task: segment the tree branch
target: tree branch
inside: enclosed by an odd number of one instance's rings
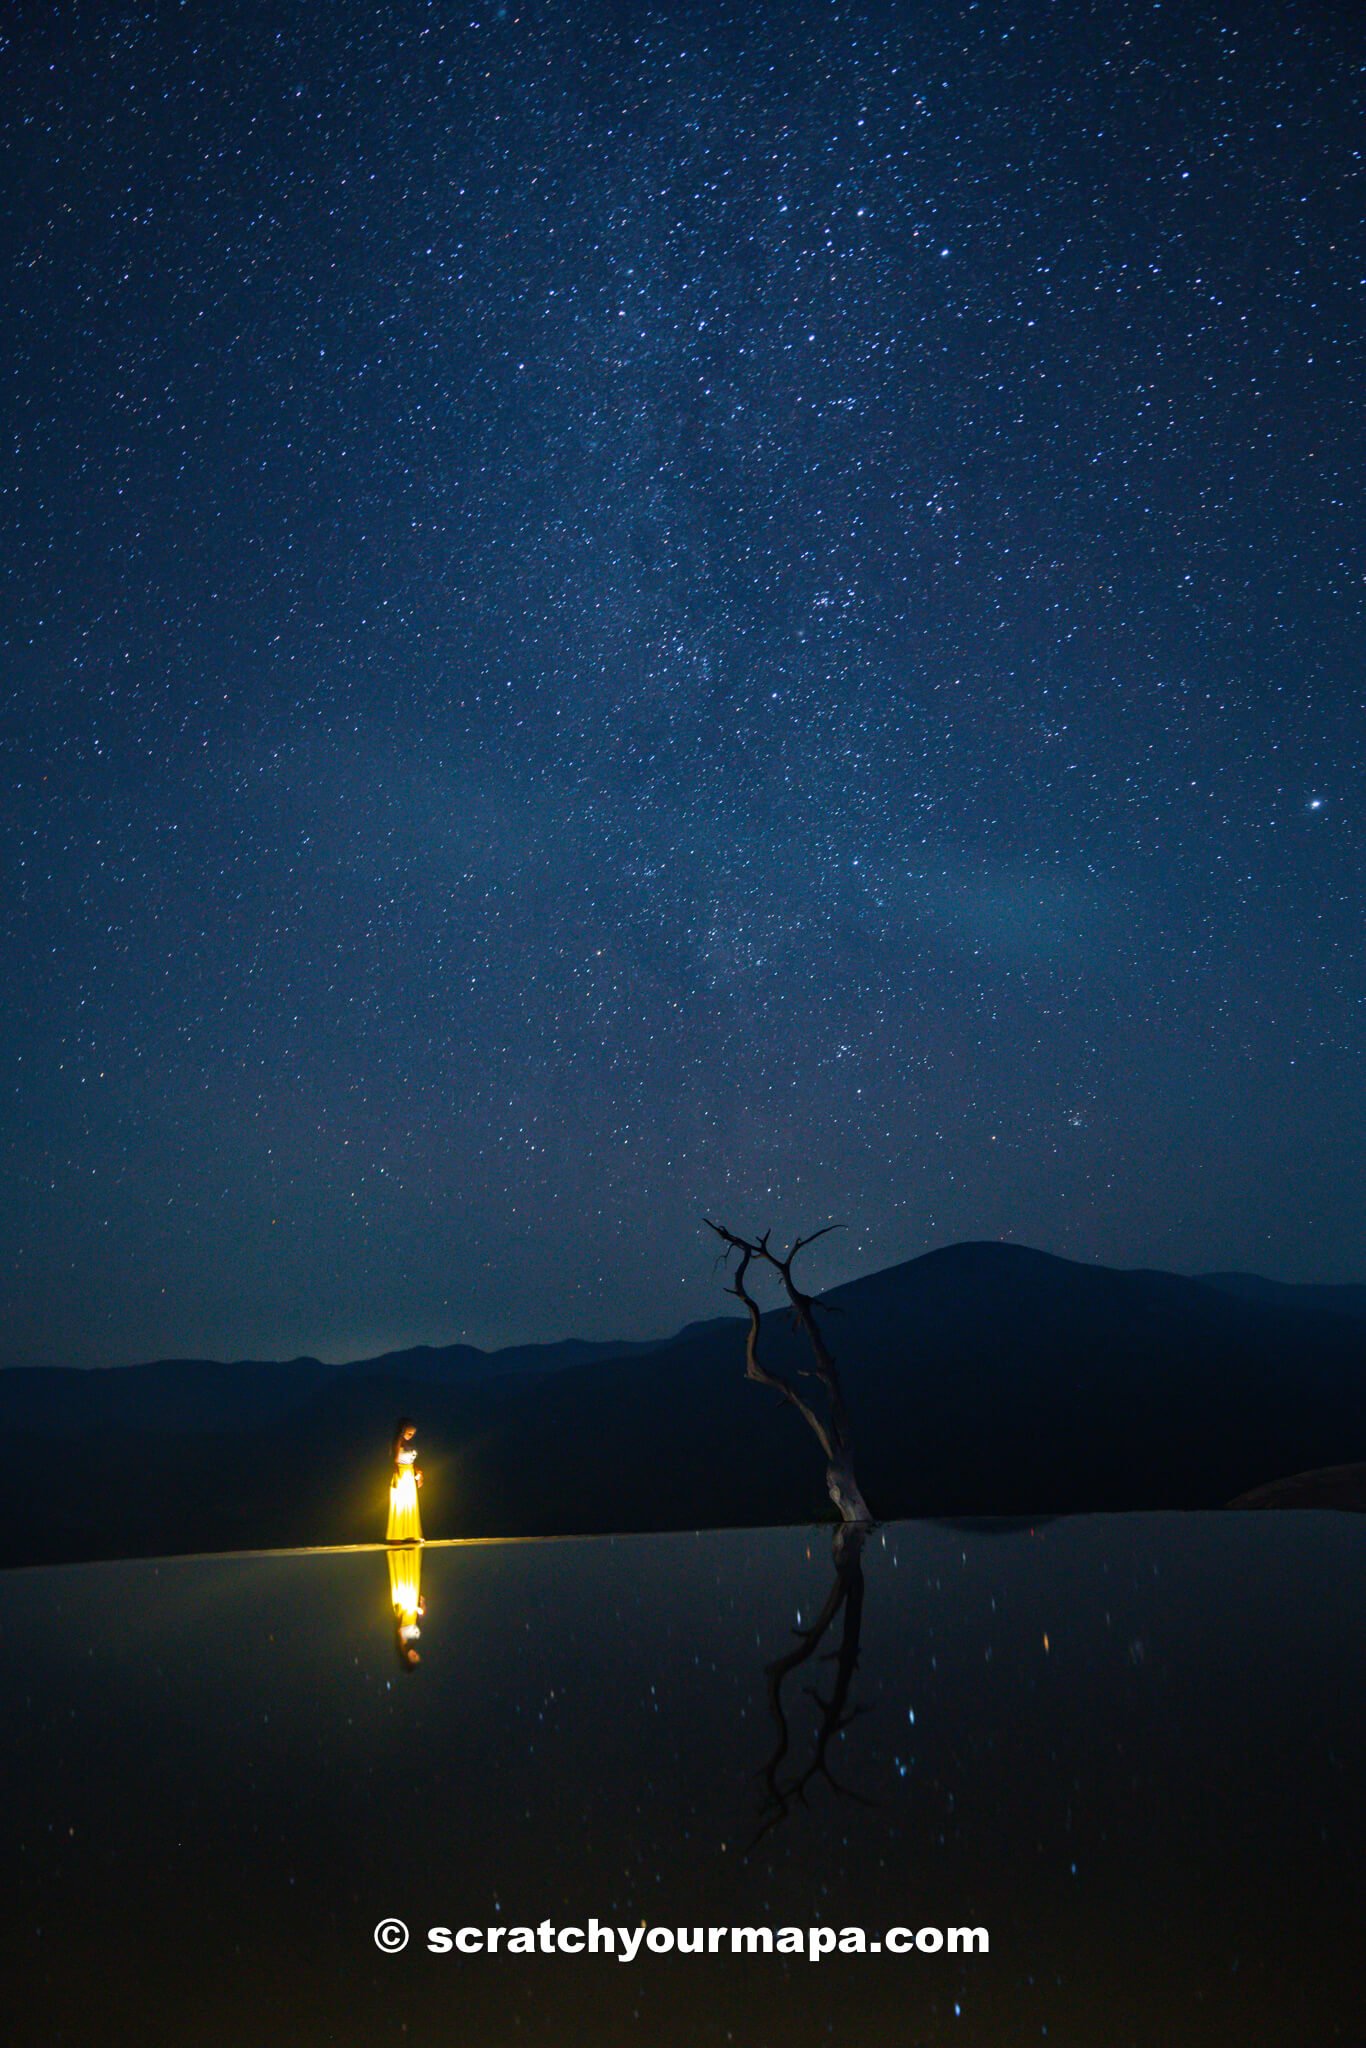
[[[835,1454],[830,1435],[817,1414],[801,1397],[788,1380],[764,1366],[759,1359],[761,1313],[757,1303],[744,1284],[747,1271],[754,1257],[772,1258],[767,1249],[768,1232],[755,1244],[750,1244],[709,1219],[704,1219],[729,1248],[738,1249],[740,1257],[732,1286],[726,1291],[736,1296],[745,1305],[749,1321],[746,1344],[746,1376],[776,1391],[800,1413],[818,1439],[828,1463]]]
[[[769,1246],[770,1231],[766,1231],[755,1241],[746,1240],[719,1223],[703,1218],[727,1248],[725,1256],[735,1249],[740,1257],[734,1285],[728,1290],[744,1302],[750,1320],[746,1354],[747,1376],[777,1389],[803,1416],[821,1443],[827,1462],[827,1490],[843,1521],[868,1524],[872,1519],[853,1471],[848,1414],[838,1369],[815,1319],[816,1299],[805,1292],[793,1278],[793,1264],[800,1251],[841,1225],[828,1225],[806,1237],[798,1236],[785,1257],[779,1257]],[[753,1260],[764,1261],[779,1273],[795,1319],[808,1340],[814,1361],[814,1373],[825,1389],[829,1407],[828,1427],[787,1381],[759,1363],[760,1311],[743,1282]]]

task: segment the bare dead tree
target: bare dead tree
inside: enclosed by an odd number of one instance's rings
[[[848,1417],[839,1372],[816,1320],[817,1300],[799,1287],[792,1274],[798,1252],[839,1226],[832,1225],[807,1237],[797,1237],[783,1258],[769,1247],[769,1231],[752,1243],[710,1219],[703,1219],[726,1247],[724,1258],[728,1261],[732,1250],[740,1255],[729,1291],[744,1304],[749,1318],[746,1352],[746,1377],[776,1391],[801,1415],[818,1440],[825,1456],[827,1491],[843,1522],[868,1526],[872,1519],[853,1471]],[[823,1420],[789,1380],[760,1361],[761,1313],[745,1282],[749,1268],[756,1261],[766,1262],[780,1275],[795,1321],[811,1346],[814,1374],[825,1391],[829,1420]]]

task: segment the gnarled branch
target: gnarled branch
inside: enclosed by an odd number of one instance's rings
[[[723,1242],[727,1261],[732,1250],[740,1255],[730,1292],[744,1303],[749,1320],[746,1350],[746,1376],[774,1389],[800,1413],[818,1439],[827,1461],[827,1492],[845,1523],[869,1524],[872,1518],[854,1476],[848,1416],[839,1371],[816,1321],[816,1300],[799,1287],[793,1276],[793,1264],[799,1252],[840,1225],[830,1225],[805,1237],[798,1236],[782,1258],[769,1247],[770,1231],[751,1242],[708,1218],[707,1225]],[[828,1425],[786,1378],[762,1364],[759,1357],[761,1313],[745,1282],[752,1262],[764,1261],[780,1275],[795,1319],[807,1338],[814,1360],[814,1373],[826,1391],[829,1413]]]

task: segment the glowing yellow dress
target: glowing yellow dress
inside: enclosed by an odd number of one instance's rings
[[[397,1452],[395,1469],[390,1489],[388,1522],[386,1540],[390,1542],[422,1542],[422,1534],[416,1482],[414,1474],[417,1452],[414,1446],[404,1445]]]

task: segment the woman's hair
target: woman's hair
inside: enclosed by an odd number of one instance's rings
[[[407,1431],[417,1427],[410,1417],[401,1416],[396,1423],[393,1437],[392,1452],[393,1461],[397,1462],[398,1453]]]

